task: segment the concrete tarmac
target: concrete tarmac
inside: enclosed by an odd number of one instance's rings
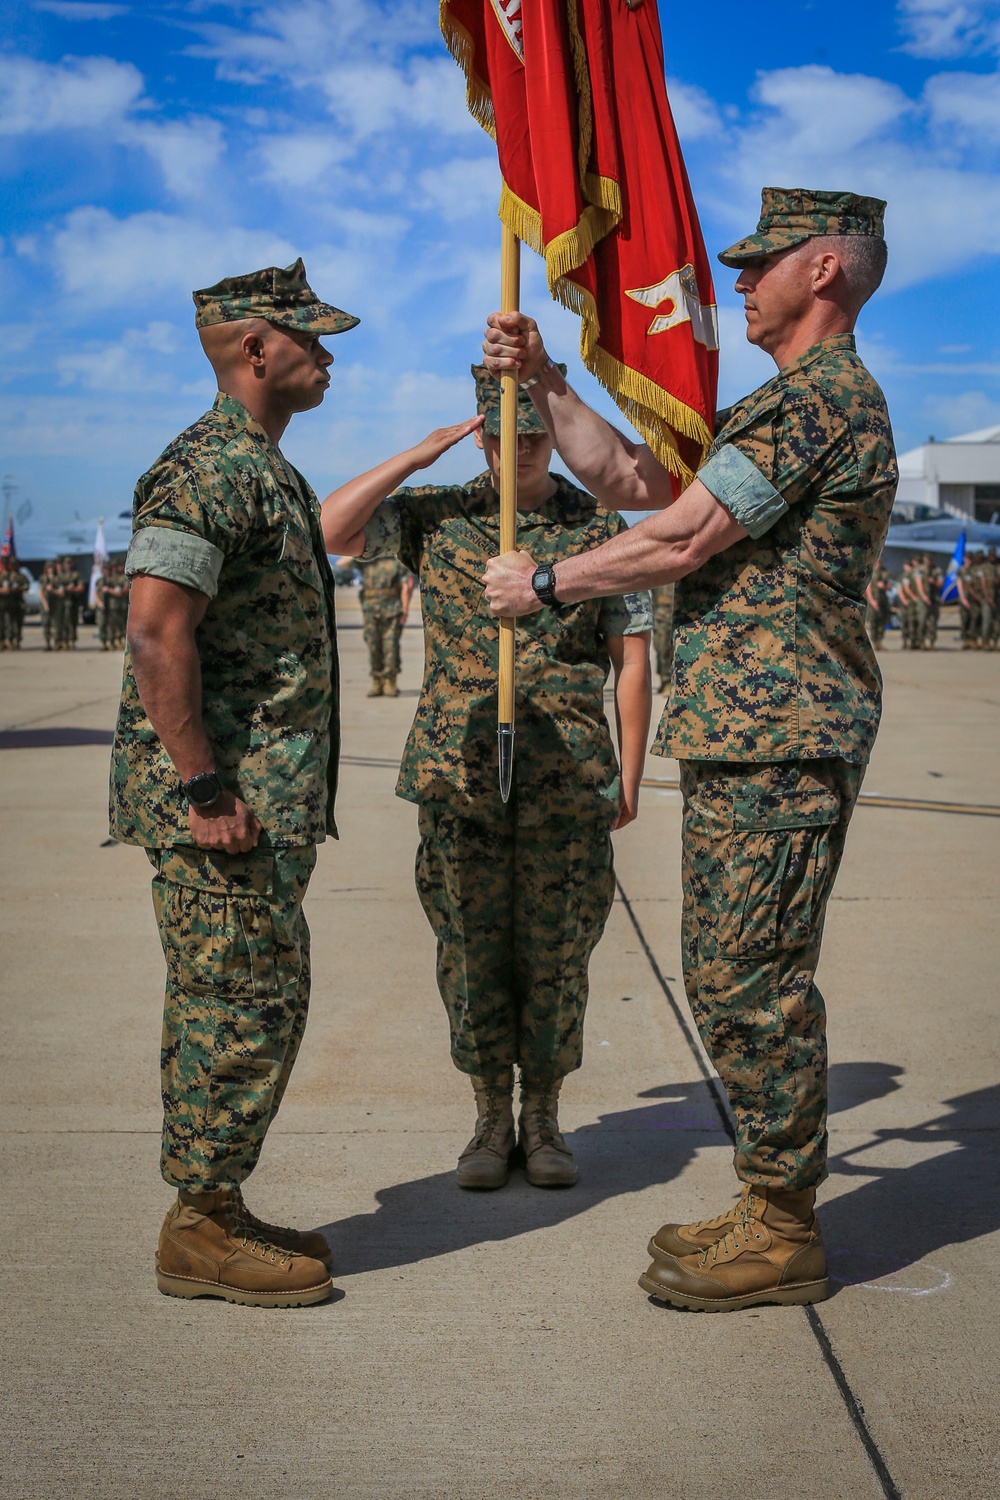
[[[470,1087],[449,1061],[447,1027],[434,982],[434,946],[412,887],[417,814],[393,795],[395,769],[416,700],[421,661],[419,629],[406,630],[400,698],[369,701],[359,614],[348,590],[343,611],[344,743],[339,842],[323,845],[306,905],[314,942],[314,1003],[301,1059],[246,1196],[261,1217],[327,1229],[334,1247],[336,1300],[318,1308],[276,1312],[161,1297],[153,1279],[153,1247],[171,1195],[158,1177],[158,1052],[163,973],[143,851],[106,843],[106,772],[121,666],[83,630],[78,652],[43,655],[34,625],[23,653],[0,655],[2,1093],[4,1391],[0,1491],[5,1500],[211,1500],[228,1494],[254,1500],[672,1500],[697,1494],[766,1496],[770,1500],[978,1500],[997,1491],[1000,1264],[998,966],[1000,823],[995,817],[862,802],[830,909],[820,980],[828,1002],[832,1066],[831,1175],[820,1201],[836,1295],[815,1309],[773,1308],[709,1317],[655,1306],[637,1287],[649,1235],[662,1221],[716,1213],[735,1193],[725,1118],[689,1021],[680,978],[679,793],[671,785],[646,787],[639,822],[615,837],[621,893],[594,961],[584,1067],[565,1084],[563,1116],[581,1167],[579,1186],[563,1193],[533,1190],[517,1172],[506,1190],[476,1197],[455,1188],[451,1172],[474,1122]],[[948,630],[939,652],[918,655],[885,649],[886,711],[865,791],[896,800],[1000,807],[1000,655],[962,653]],[[669,782],[677,767],[650,757],[649,778]]]

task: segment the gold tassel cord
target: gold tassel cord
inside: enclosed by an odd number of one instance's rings
[[[465,75],[467,104],[471,114],[486,132],[496,141],[496,125],[492,98],[488,85],[474,71],[475,46],[471,35],[451,14],[448,0],[440,0],[440,26],[447,48]]]

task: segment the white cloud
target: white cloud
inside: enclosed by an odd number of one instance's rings
[[[961,393],[949,395],[937,392],[925,398],[922,409],[928,432],[939,438],[945,438],[1000,425],[1000,401],[980,390],[970,390]]]
[[[703,150],[710,153],[701,175],[703,206],[736,237],[757,221],[759,185],[805,186],[858,191],[888,200],[886,228],[890,251],[886,290],[928,281],[1000,251],[1000,177],[982,157],[983,136],[977,136],[975,152],[966,151],[951,119],[960,85],[931,89],[924,112],[901,89],[880,79],[838,74],[828,67],[809,66],[760,75],[754,91],[752,109]],[[990,109],[990,91],[984,87],[981,96],[970,90],[968,112]]]
[[[85,315],[112,308],[147,307],[160,303],[162,312],[187,302],[192,288],[208,286],[224,276],[270,264],[288,265],[299,253],[289,241],[269,232],[203,224],[189,218],[152,211],[118,220],[105,209],[87,205],[71,212],[59,228],[45,236],[31,236],[15,243],[18,252],[51,268],[65,298]]]
[[[898,10],[905,37],[905,50],[916,56],[931,58],[948,58],[996,48],[1000,40],[1000,4],[995,0],[899,0]]]
[[[110,3],[97,3],[97,0],[36,0],[35,10],[50,13],[64,20],[79,21],[102,21],[112,19],[128,13],[131,7],[127,5]]]
[[[1000,73],[986,74],[956,73],[939,74],[928,80],[923,94],[933,129],[950,133],[953,142],[975,147],[1000,143]]]
[[[423,207],[432,209],[449,223],[471,218],[488,222],[490,215],[497,212],[500,190],[500,177],[495,152],[480,159],[459,158],[419,173],[417,183],[423,195]]]
[[[449,58],[417,58],[404,68],[376,62],[337,67],[321,73],[316,80],[328,99],[329,110],[358,143],[395,128],[405,133],[428,130],[440,136],[476,137],[482,131],[466,109],[460,72]]]
[[[191,54],[215,60],[220,76],[231,81],[257,82],[278,77],[296,88],[313,82],[335,57],[343,67],[354,61],[399,58],[411,47],[438,43],[437,8],[422,0],[296,0],[277,3],[251,3],[240,7],[239,24],[232,26],[192,19],[189,23],[202,40],[191,48]]]
[[[104,57],[64,58],[60,64],[50,64],[15,55],[0,55],[0,134],[21,135],[98,129],[120,120],[140,101],[143,89],[143,77],[133,65]]]
[[[174,372],[163,360],[186,349],[179,329],[175,324],[160,321],[150,323],[145,329],[127,329],[119,340],[111,341],[93,341],[81,347],[71,347],[56,355],[55,362],[60,386],[76,386],[83,389],[113,393],[152,391],[172,391],[176,384]]]
[[[209,118],[189,117],[183,120],[138,122],[122,129],[118,137],[123,144],[139,146],[147,152],[158,165],[168,192],[179,199],[201,196],[212,189],[217,177],[217,167],[225,145],[222,126],[219,121]]]
[[[294,190],[298,190],[320,184],[329,178],[331,171],[351,154],[350,146],[336,138],[330,133],[303,131],[261,138],[258,148],[264,162],[264,176],[279,186]]]
[[[667,79],[667,90],[671,111],[682,144],[716,136],[720,131],[722,123],[718,108],[709,94],[702,89],[678,79]]]

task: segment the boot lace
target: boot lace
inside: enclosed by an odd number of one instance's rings
[[[739,1251],[764,1238],[760,1226],[750,1207],[743,1209],[739,1221],[728,1231],[712,1244],[701,1252],[699,1265],[703,1268],[708,1264],[710,1258],[713,1265],[721,1258],[728,1259]],[[753,1199],[749,1194],[749,1201],[752,1205]]]
[[[733,1213],[737,1214],[736,1223],[745,1222],[754,1216],[756,1201],[753,1191],[748,1188],[744,1192],[740,1200],[730,1209],[708,1220],[695,1221],[688,1226],[692,1231],[702,1231],[716,1228],[724,1232],[727,1226],[733,1223]]]
[[[290,1252],[270,1242],[260,1231],[265,1231],[267,1226],[256,1221],[244,1203],[241,1190],[236,1188],[231,1208],[234,1236],[241,1235],[240,1248],[251,1255],[278,1265],[283,1265],[289,1262],[291,1258]]]

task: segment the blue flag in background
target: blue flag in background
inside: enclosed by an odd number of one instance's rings
[[[964,529],[960,534],[946,572],[941,595],[941,603],[950,603],[958,600],[957,573],[964,561],[966,544],[966,532]]]

